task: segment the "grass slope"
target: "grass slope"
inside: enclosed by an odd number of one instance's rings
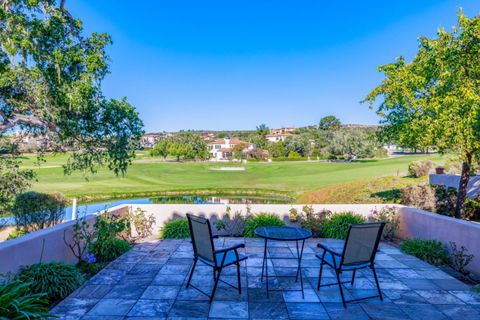
[[[128,170],[127,174],[122,177],[117,177],[107,169],[101,168],[97,174],[88,177],[88,181],[80,172],[65,177],[61,164],[65,163],[67,155],[47,156],[41,167],[35,169],[38,181],[33,183],[32,189],[41,192],[50,192],[57,191],[62,192],[68,197],[83,197],[88,196],[95,198],[121,196],[146,196],[168,191],[187,190],[228,190],[238,192],[245,190],[259,190],[263,192],[272,191],[285,192],[295,196],[337,184],[358,180],[364,180],[405,173],[409,162],[415,160],[426,158],[438,162],[442,161],[440,155],[422,155],[408,156],[379,160],[363,161],[348,163],[298,162],[250,163],[245,164],[246,171],[220,171],[211,169],[230,165],[237,166],[241,164],[209,163],[166,163],[141,155]],[[24,160],[23,167],[35,167],[35,156],[27,156]]]

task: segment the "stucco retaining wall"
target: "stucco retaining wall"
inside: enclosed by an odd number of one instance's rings
[[[30,233],[24,236],[0,243],[0,274],[5,274],[10,272],[15,273],[22,266],[29,265],[41,262],[60,261],[71,263],[77,262],[75,257],[65,243],[64,238],[68,241],[72,239],[73,231],[73,227],[76,221],[69,221],[49,228]],[[118,206],[109,210],[109,212],[120,214],[128,211],[128,206]],[[86,219],[91,225],[94,221],[95,215],[89,215]]]

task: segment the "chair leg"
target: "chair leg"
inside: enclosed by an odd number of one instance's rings
[[[351,285],[355,284],[354,283],[356,273],[356,269],[354,269],[352,274]]]
[[[189,276],[186,286],[186,288],[188,288],[190,284],[193,274],[194,271],[197,263],[197,259],[195,257],[194,262]]]
[[[370,267],[373,273],[374,277],[378,292],[380,300],[383,301],[383,298],[379,283],[375,269],[373,265]]]
[[[240,264],[241,263],[237,262],[237,273],[238,289],[240,296],[242,292],[241,286],[241,282],[240,269]]]
[[[213,300],[217,287],[220,277],[222,269],[221,267],[218,271],[217,278],[215,280],[214,285],[209,301],[210,304]]]
[[[317,287],[317,291],[319,291],[321,286],[321,280],[323,269],[324,261],[322,260],[319,271],[319,274]]]
[[[212,268],[213,272],[213,278],[215,282],[216,280],[216,269],[214,268]]]
[[[337,281],[341,296],[342,300],[342,301],[344,308],[346,308],[346,304],[345,300],[342,286],[340,277],[340,273],[337,269],[336,271],[336,275]]]

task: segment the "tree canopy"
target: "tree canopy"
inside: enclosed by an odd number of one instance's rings
[[[116,174],[123,174],[134,155],[135,148],[143,132],[143,124],[133,106],[129,104],[125,98],[117,100],[103,96],[101,82],[109,72],[108,57],[106,48],[111,42],[110,36],[104,33],[84,34],[81,20],[74,18],[65,7],[65,0],[9,0],[0,2],[0,137],[3,143],[11,144],[10,150],[16,150],[17,140],[10,137],[11,133],[44,137],[50,142],[48,146],[51,151],[71,151],[71,157],[64,167],[66,173],[76,170],[95,172],[98,166],[105,165]],[[14,167],[2,157],[0,167],[1,174],[11,174]],[[15,158],[15,152],[10,152],[10,156]]]
[[[480,16],[469,18],[459,12],[457,24],[450,33],[440,28],[435,39],[420,36],[418,52],[412,62],[407,63],[403,57],[399,57],[396,62],[378,67],[379,71],[384,73],[385,78],[381,84],[369,93],[365,100],[372,107],[377,106],[377,113],[383,118],[383,136],[402,145],[421,147],[432,145],[442,152],[453,151],[462,157],[463,165],[456,212],[457,217],[463,215],[469,173],[473,159],[480,150]],[[380,99],[379,105],[374,103]]]
[[[320,119],[319,124],[319,128],[322,130],[334,130],[339,129],[341,124],[340,120],[336,117],[332,115],[328,115],[330,116],[326,116]]]

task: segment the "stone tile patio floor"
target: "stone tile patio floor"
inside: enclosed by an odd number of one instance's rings
[[[213,304],[208,304],[208,298],[193,288],[185,289],[186,280],[192,261],[192,249],[189,240],[152,240],[141,243],[109,265],[50,311],[62,319],[80,319],[84,320],[103,319],[250,319],[472,319],[480,319],[480,295],[471,291],[468,286],[440,270],[414,257],[403,254],[397,248],[382,242],[375,262],[385,301],[375,299],[349,304],[347,309],[343,308],[337,286],[324,287],[317,291],[316,286],[320,262],[315,256],[317,242],[323,241],[334,247],[341,247],[342,241],[327,239],[312,239],[307,241],[302,262],[305,282],[305,296],[303,300],[300,292],[273,292],[268,299],[260,277],[263,253],[263,241],[259,239],[219,238],[216,247],[242,242],[246,244],[245,252],[250,258],[241,266],[242,294],[220,282]],[[354,286],[346,285],[347,298],[357,297],[375,294],[374,280],[369,270],[358,272]],[[211,268],[201,266],[196,269],[192,282],[205,290],[210,290],[213,284]],[[277,257],[293,257],[295,243],[272,242],[270,253]],[[269,265],[274,268],[276,274],[294,274],[295,270],[292,266],[292,260],[269,260]],[[222,274],[223,280],[236,284],[236,267],[225,268]],[[294,280],[271,280],[272,285],[284,288],[298,287]],[[326,267],[322,283],[333,282],[334,271]],[[345,278],[350,278],[350,273],[345,273]]]

